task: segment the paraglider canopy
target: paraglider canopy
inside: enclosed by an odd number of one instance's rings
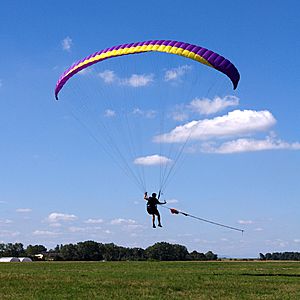
[[[132,178],[142,193],[147,190],[146,179],[156,177],[159,183],[155,190],[164,191],[171,178],[177,169],[182,158],[188,141],[194,138],[193,132],[197,129],[197,123],[194,119],[188,123],[183,123],[189,119],[198,117],[196,107],[201,97],[207,98],[215,86],[217,92],[214,96],[219,95],[222,87],[215,81],[210,82],[210,78],[221,80],[230,88],[226,81],[228,77],[236,90],[240,77],[238,70],[228,59],[206,48],[188,43],[171,40],[151,40],[142,42],[123,44],[98,51],[82,59],[71,66],[60,76],[55,88],[56,100],[64,88],[64,103],[70,103],[71,113],[83,126],[87,132],[127,175]],[[166,138],[179,128],[183,128],[182,134],[174,138]],[[186,59],[190,60],[187,65],[181,62]],[[183,109],[191,111],[186,115]],[[110,60],[116,56],[121,59]],[[68,81],[68,88],[63,87]],[[145,55],[130,55],[140,53]]]
[[[186,57],[197,61],[221,72],[228,76],[232,82],[234,90],[236,89],[240,78],[240,74],[234,65],[228,60],[222,56],[214,52],[203,47],[187,43],[170,40],[152,40],[148,41],[127,44],[123,44],[101,50],[79,61],[66,70],[58,80],[55,90],[55,97],[58,101],[58,94],[67,81],[74,75],[80,71],[94,64],[109,58],[125,55],[148,52],[153,51],[170,53]]]

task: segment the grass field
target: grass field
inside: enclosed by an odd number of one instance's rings
[[[300,262],[36,262],[32,263],[0,263],[0,299],[131,299],[300,299]]]

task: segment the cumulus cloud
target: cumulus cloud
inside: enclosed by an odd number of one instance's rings
[[[105,111],[104,116],[110,118],[111,118],[116,116],[116,112],[114,110],[108,109],[106,110]]]
[[[253,224],[253,221],[251,220],[239,220],[238,223],[241,224],[247,225],[252,224]]]
[[[275,239],[277,240],[266,240],[266,244],[269,245],[277,247],[286,247],[290,244],[288,243],[290,242],[279,239]]]
[[[87,229],[89,228],[85,227],[72,226],[68,228],[69,231],[73,233],[86,232],[89,230]]]
[[[152,155],[143,157],[139,157],[134,160],[134,164],[141,165],[149,166],[158,165],[164,165],[168,164],[172,162],[172,160],[164,156],[162,156],[155,154],[157,155]]]
[[[197,98],[193,99],[190,103],[186,104],[177,104],[174,109],[170,114],[173,120],[178,121],[184,121],[189,119],[190,115],[196,115],[194,114],[202,115],[206,115],[215,114],[227,108],[239,105],[239,98],[232,95],[228,95],[223,97],[216,96],[216,97],[212,99],[206,98]]]
[[[56,236],[60,234],[58,232],[54,232],[45,230],[36,230],[31,234],[38,236]]]
[[[235,140],[226,142],[216,147],[214,145],[208,144],[203,146],[201,152],[212,153],[229,154],[234,153],[249,152],[269,150],[300,150],[300,142],[290,143],[286,142],[279,139],[275,139],[269,136],[264,139],[256,139],[242,138]]]
[[[132,112],[132,114],[137,115],[139,115],[146,118],[150,119],[155,117],[157,113],[155,110],[143,110],[139,108],[134,108]]]
[[[154,142],[173,143],[185,142],[187,139],[194,140],[206,140],[214,138],[226,138],[243,135],[248,135],[267,130],[276,123],[274,116],[269,111],[239,110],[235,110],[225,115],[213,118],[196,121],[192,121],[180,126],[178,126],[168,133],[160,135],[154,137]]]
[[[133,74],[128,78],[122,79],[121,82],[123,85],[127,85],[133,87],[137,87],[146,86],[153,82],[153,74],[140,74],[142,75],[137,74]]]
[[[13,221],[8,219],[0,219],[0,225],[3,224],[9,224],[13,223]]]
[[[110,70],[106,70],[104,71],[99,73],[98,75],[105,83],[110,84],[116,81],[117,79],[118,81],[118,78],[115,73],[114,71]]]
[[[47,219],[49,222],[58,223],[59,221],[63,221],[67,222],[76,220],[77,218],[78,217],[73,214],[69,214],[59,213],[54,212],[49,215]]]
[[[154,75],[152,74],[132,74],[130,77],[126,78],[121,78],[112,70],[106,70],[97,74],[106,84],[111,84],[115,83],[119,85],[129,86],[134,87],[140,87],[149,85],[153,81]]]
[[[188,106],[191,110],[197,113],[204,115],[214,114],[223,110],[228,107],[237,106],[239,103],[239,97],[229,95],[222,98],[218,96],[213,99],[203,98],[200,99],[198,98],[193,99]]]
[[[169,204],[174,204],[180,202],[176,199],[170,199],[165,201]]]
[[[119,219],[115,219],[111,220],[110,224],[115,225],[135,225],[137,222],[136,221],[132,219],[128,219],[118,218]]]
[[[175,111],[171,113],[172,118],[173,120],[181,122],[187,120],[189,116],[189,114],[187,112],[180,110],[179,111]]]
[[[60,227],[63,225],[60,223],[50,223],[49,226],[52,227],[56,227],[54,228]]]
[[[89,218],[91,219],[86,220],[85,223],[90,224],[99,224],[104,222],[103,219],[95,219]]]
[[[73,43],[72,39],[68,36],[67,37],[63,39],[61,43],[62,47],[63,50],[66,51],[70,52],[71,50],[71,46],[72,48]]]
[[[6,230],[0,230],[0,237],[8,237],[10,238],[15,237],[20,235],[20,232],[16,231]]]
[[[144,111],[142,109],[138,108],[134,108],[132,112],[133,114],[138,115],[144,115]]]
[[[221,238],[220,240],[223,242],[227,242],[230,241],[226,238]]]
[[[174,81],[179,79],[189,71],[192,67],[188,65],[182,65],[184,66],[179,66],[179,67],[168,70],[165,72],[164,79],[166,81]]]
[[[72,226],[68,228],[68,231],[74,233],[81,233],[90,234],[92,235],[97,234],[103,232],[102,228],[100,227],[90,226],[82,227],[76,226]]]
[[[90,74],[94,73],[93,72],[93,68],[92,67],[88,67],[88,68],[83,69],[77,73],[80,75],[84,75],[83,76]]]
[[[253,230],[255,231],[259,231],[257,232],[263,231],[263,228],[259,227],[258,227]]]
[[[16,209],[16,212],[21,213],[28,213],[32,211],[32,209],[30,208],[20,208]]]

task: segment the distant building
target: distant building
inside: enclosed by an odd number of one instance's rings
[[[32,262],[32,259],[28,257],[19,257],[20,262]]]
[[[0,257],[0,262],[20,262],[20,259],[15,257],[2,257],[1,259]]]
[[[44,260],[44,254],[36,254],[34,255],[35,259],[40,260]]]

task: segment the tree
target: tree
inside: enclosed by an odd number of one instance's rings
[[[168,261],[185,260],[188,256],[188,252],[185,246],[180,245],[176,244],[175,245],[164,242],[159,242],[161,243],[157,243],[152,246],[148,247],[145,251],[146,257],[149,259],[164,261]]]
[[[77,244],[77,248],[78,256],[80,259],[81,260],[87,260],[96,261],[104,259],[99,246],[100,244],[96,242],[92,241],[86,241],[84,242],[80,242]]]
[[[59,255],[60,255],[63,260],[80,260],[80,257],[78,253],[77,246],[78,245],[68,244],[60,247]]]
[[[0,251],[1,251],[1,255],[5,257],[15,257],[24,256],[25,254],[24,248],[22,243],[18,243],[12,244],[14,243],[10,243],[6,244],[1,244]]]
[[[218,259],[217,255],[212,252],[213,251],[207,251],[209,252],[205,253],[205,256],[207,260],[217,260]]]
[[[189,259],[191,260],[200,261],[204,261],[208,259],[206,257],[205,254],[201,253],[198,252],[194,250],[195,251],[192,251],[189,255]]]
[[[103,255],[103,259],[109,261],[115,261],[119,260],[120,256],[119,255],[119,247],[112,243],[107,244],[101,245],[101,247]]]
[[[37,254],[42,254],[46,252],[47,250],[47,248],[45,246],[41,245],[28,245],[25,251],[28,257],[29,256],[33,256]]]
[[[300,260],[300,253],[298,252],[275,252],[273,253],[266,253],[264,256],[266,260],[296,260],[294,261]],[[260,255],[264,255],[262,254],[260,253]]]
[[[271,260],[272,258],[272,257],[271,253],[266,253],[265,256],[266,260]]]
[[[263,253],[259,253],[260,260],[266,260],[266,258],[264,254]]]
[[[6,245],[4,243],[0,243],[0,255],[1,257],[4,256],[5,248]]]

